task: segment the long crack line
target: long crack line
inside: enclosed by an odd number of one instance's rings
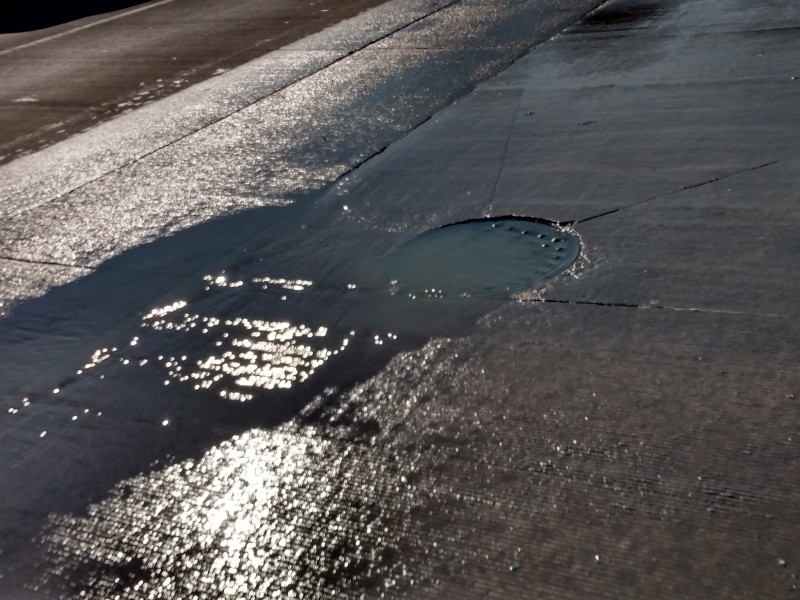
[[[575,221],[573,224],[580,224],[629,209],[641,206],[648,203],[664,199],[683,192],[719,182],[747,173],[778,164],[781,160],[776,160],[739,170],[735,172],[725,175],[721,175],[705,181],[694,184],[685,185],[678,189],[633,203],[612,209]]]
[[[523,94],[519,93],[517,98],[509,127],[508,133],[505,140],[500,163],[497,175],[492,187],[492,190],[485,216],[491,216],[502,177],[505,170],[506,162],[511,142],[518,119],[518,115],[522,100]]]
[[[79,265],[54,261],[19,258],[8,256],[0,256],[0,260],[11,262],[16,262],[25,264],[49,266],[55,266],[90,271],[94,271],[95,268],[82,265]]]
[[[702,314],[715,314],[756,317],[790,319],[796,318],[791,315],[784,315],[773,313],[757,313],[744,311],[704,308],[671,306],[659,304],[642,304],[618,302],[607,302],[584,300],[572,300],[552,298],[536,298],[534,299],[523,299],[522,302],[530,303],[576,305],[647,310],[659,310],[677,312],[686,312]]]

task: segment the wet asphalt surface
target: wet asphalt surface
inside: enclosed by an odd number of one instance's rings
[[[788,2],[756,7],[742,0],[653,3],[612,1],[579,21],[593,3],[391,3],[0,169],[4,319],[0,323],[3,471],[0,596],[12,598],[293,598],[388,597],[421,598],[796,598],[798,565],[798,332],[796,323],[797,179],[797,10]],[[568,272],[529,291],[483,295],[401,294],[392,257],[418,234],[450,222],[512,214],[558,222],[581,242],[581,256]],[[565,26],[570,27],[450,106],[451,102]]]
[[[320,597],[379,592],[400,584],[404,559],[392,539],[411,504],[400,498],[382,500],[380,489],[397,489],[411,465],[405,451],[374,461],[374,439],[383,426],[342,403],[343,393],[381,371],[404,350],[420,350],[433,335],[460,335],[503,298],[447,299],[398,297],[377,258],[404,235],[397,229],[353,227],[331,184],[344,185],[347,174],[490,75],[587,12],[593,3],[407,3],[391,3],[220,77],[4,168],[4,252],[3,391],[10,428],[3,437],[10,472],[4,494],[2,580],[8,595],[106,597],[179,597],[192,592],[200,597]],[[56,516],[82,515],[136,476],[160,478],[163,466],[202,460],[208,451],[237,452],[239,440],[248,440],[226,474],[206,489],[253,484],[188,519],[180,549],[136,533],[138,547],[112,559],[92,540],[83,552],[50,538]],[[226,522],[242,510],[252,510],[253,529],[240,543],[261,545],[262,565],[232,567]],[[131,488],[132,505],[118,508],[134,520],[159,514]],[[241,459],[266,459],[252,483],[240,478]],[[278,476],[269,491],[275,468],[295,470],[284,450],[297,455],[297,489],[284,487],[295,475]],[[181,525],[155,521],[149,527],[173,539]],[[318,440],[307,438],[321,423],[341,423]],[[110,390],[131,396],[90,408]],[[218,521],[205,536],[200,522],[214,512]],[[376,485],[375,493],[340,478]],[[40,451],[23,450],[32,439]]]
[[[0,164],[52,144],[106,120],[191,86],[379,4],[380,0],[313,0],[309,2],[240,0],[222,3],[205,0],[165,0],[146,2],[130,0],[99,1],[81,0],[43,9],[38,5],[14,0],[0,8],[0,79],[5,83],[0,90]]]

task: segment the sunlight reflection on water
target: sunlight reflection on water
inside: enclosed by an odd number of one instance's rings
[[[393,502],[386,503],[392,478],[375,478],[373,473],[390,471],[377,455],[361,447],[338,447],[341,443],[314,437],[310,432],[284,427],[274,430],[250,430],[216,446],[197,457],[119,483],[104,501],[90,506],[85,515],[52,516],[45,538],[51,565],[49,578],[65,587],[62,597],[95,600],[165,598],[217,599],[222,598],[328,598],[385,579],[403,568],[394,561],[395,553],[385,527],[405,502],[403,488],[392,488]]]

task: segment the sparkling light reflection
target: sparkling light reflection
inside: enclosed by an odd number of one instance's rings
[[[310,417],[300,425],[296,420],[269,430],[251,429],[211,447],[204,445],[190,458],[143,473],[117,484],[106,498],[80,514],[52,515],[43,539],[47,555],[45,589],[56,589],[60,599],[99,600],[301,598],[347,598],[368,588],[389,589],[404,572],[394,545],[413,492],[406,482],[410,467],[394,453],[377,452],[371,442],[381,429],[374,417],[349,424],[347,419],[324,419],[318,423]],[[305,381],[337,354],[396,342],[396,333],[342,331],[279,319],[254,318],[252,314],[270,314],[271,302],[303,292],[314,284],[307,280],[262,277],[238,281],[223,274],[204,278],[207,289],[191,301],[178,300],[149,311],[141,320],[141,329],[118,347],[100,347],[83,367],[100,379],[116,369],[140,369],[165,385],[179,384],[214,393],[229,401],[247,402],[268,391],[285,390]],[[163,440],[187,435],[188,423],[165,411],[152,420]],[[266,300],[231,311],[230,289],[257,285]],[[334,421],[346,429],[329,437],[321,432]]]
[[[124,344],[121,351],[114,347],[98,349],[77,374],[81,375],[114,357],[120,364],[158,369],[162,384],[168,386],[174,382],[190,385],[197,391],[212,391],[224,399],[236,402],[252,401],[260,392],[289,389],[306,381],[329,360],[351,347],[356,331],[333,334],[325,326],[313,326],[281,320],[269,320],[242,316],[228,317],[217,313],[220,307],[229,306],[230,298],[226,296],[221,301],[216,291],[255,285],[271,301],[288,299],[285,293],[302,293],[314,285],[311,280],[263,276],[240,279],[231,278],[224,270],[221,274],[204,276],[205,290],[200,297],[190,302],[182,299],[154,308],[142,317],[141,327],[159,335],[137,335]],[[397,334],[390,333],[368,334],[377,347],[397,339]],[[182,347],[186,354],[170,355],[169,350]]]
[[[314,341],[327,336],[328,330],[324,327],[311,328],[302,324],[294,325],[285,321],[269,321],[239,317],[223,320],[198,314],[167,312],[165,308],[151,311],[143,322],[143,326],[158,331],[186,332],[198,328],[202,334],[213,334],[217,338],[214,344],[220,351],[190,363],[185,354],[179,357],[159,355],[158,359],[166,368],[171,379],[181,382],[191,382],[196,390],[217,388],[221,397],[236,401],[247,401],[254,398],[253,389],[269,390],[289,388],[306,380],[333,355],[347,346],[347,338],[337,348],[315,347]]]
[[[193,371],[186,376],[179,376],[177,371],[170,372],[180,379],[187,377],[197,382],[195,388],[208,388],[225,377],[231,378],[237,387],[266,389],[289,388],[295,383],[304,381],[332,355],[332,350],[324,349],[316,350],[309,345],[298,343],[297,340],[326,336],[327,330],[323,326],[314,331],[304,325],[294,326],[287,322],[249,321],[245,319],[224,322],[226,326],[241,328],[251,332],[249,337],[231,339],[230,346],[235,350],[228,350],[219,355],[213,355],[198,362]],[[253,395],[222,389],[219,395],[234,400],[251,400]]]
[[[169,378],[163,382],[167,385],[172,381],[189,383],[197,390],[216,389],[220,396],[229,400],[242,402],[252,400],[256,390],[287,389],[306,380],[333,355],[337,354],[347,346],[347,338],[332,348],[329,340],[322,344],[328,333],[325,327],[312,328],[302,324],[239,317],[227,319],[184,311],[190,304],[184,300],[179,300],[165,306],[153,309],[143,317],[142,327],[159,332],[192,333],[213,336],[211,342],[202,344],[217,349],[214,353],[194,357],[157,355],[157,362],[166,368]],[[235,288],[251,284],[263,290],[302,292],[314,284],[310,280],[272,277],[255,277],[247,281],[232,279],[224,271],[216,275],[204,275],[205,290]],[[109,358],[108,348],[97,351],[85,368],[90,368]],[[130,341],[131,348],[140,344],[138,335]],[[143,366],[149,359],[138,357],[138,365]]]
[[[136,600],[189,597],[195,600],[267,598],[335,598],[394,577],[402,566],[393,562],[394,551],[386,532],[388,523],[406,503],[401,494],[386,504],[387,484],[375,480],[373,472],[386,469],[368,449],[336,448],[337,442],[283,427],[278,430],[251,430],[222,443],[202,455],[123,482],[102,502],[89,506],[85,515],[52,516],[44,540],[48,550],[49,570],[44,585],[64,587],[61,597],[90,600]]]

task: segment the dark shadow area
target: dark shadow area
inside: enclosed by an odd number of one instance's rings
[[[669,3],[664,4],[660,3],[646,2],[639,0],[628,0],[622,2],[618,2],[590,13],[572,30],[577,33],[586,33],[596,31],[608,31],[634,29],[653,19],[662,15],[670,8]]]
[[[117,11],[141,4],[145,4],[147,0],[79,0],[55,3],[32,0],[5,0],[0,7],[0,33],[14,33],[44,29],[90,16]]]
[[[25,468],[17,469],[4,494],[4,521],[0,523],[1,550],[8,565],[36,552],[37,538],[50,515],[84,514],[88,506],[103,499],[119,482],[177,461],[199,457],[215,445],[254,428],[273,428],[299,416],[298,426],[336,429],[330,434],[354,444],[368,443],[382,425],[337,408],[345,392],[376,375],[399,353],[420,349],[430,338],[465,336],[480,317],[505,300],[500,298],[411,300],[391,294],[377,260],[402,237],[385,231],[356,229],[346,222],[332,222],[330,211],[293,206],[255,209],[206,223],[130,250],[110,260],[89,275],[17,306],[0,324],[0,390],[4,407],[17,403],[24,394],[31,406],[4,423],[0,442],[8,461],[21,460]],[[184,355],[186,369],[225,351],[239,352],[234,340],[243,340],[241,323],[276,322],[329,331],[321,342],[339,350],[309,372],[309,376],[281,389],[247,388],[255,393],[246,403],[221,398],[219,386],[201,390],[182,380],[170,366],[171,357]],[[218,336],[184,326],[188,314],[211,317],[221,323]],[[152,309],[178,300],[186,301],[185,307],[156,320],[144,316]],[[308,289],[295,290],[285,284],[262,283],[264,277],[314,281]],[[110,357],[88,370],[84,365],[98,348],[107,348]],[[210,285],[218,272],[238,285]],[[72,426],[71,414],[97,415]],[[219,385],[233,386],[237,379],[226,376]],[[22,442],[26,447],[22,460],[14,451]],[[13,573],[3,573],[6,585],[14,585]],[[316,351],[314,340],[297,342]]]
[[[481,317],[508,300],[508,295],[431,297],[399,293],[385,257],[406,241],[424,237],[359,226],[342,214],[336,195],[324,197],[282,207],[262,207],[213,220],[126,251],[84,277],[17,306],[5,319],[0,320],[0,394],[4,408],[28,403],[0,426],[0,452],[6,457],[0,543],[5,565],[25,564],[42,550],[39,538],[53,515],[86,516],[92,505],[108,497],[120,483],[188,459],[199,460],[211,449],[253,429],[271,429],[289,423],[347,445],[369,444],[385,425],[353,409],[347,394],[379,373],[399,354],[419,350],[431,339],[465,337]],[[520,240],[529,240],[528,229],[543,224],[534,219],[518,219],[503,228]],[[25,574],[0,573],[3,586],[26,585]],[[92,564],[79,580],[102,575],[114,565]],[[478,222],[490,230],[503,219]]]

